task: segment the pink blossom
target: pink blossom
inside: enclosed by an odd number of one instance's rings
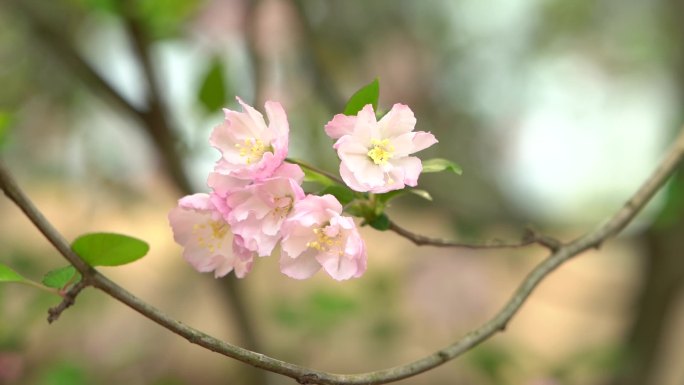
[[[224,200],[226,209],[222,211],[226,220],[231,226],[233,232],[244,240],[244,246],[248,249],[254,251],[260,256],[267,256],[271,254],[275,246],[281,237],[281,225],[297,201],[304,198],[305,194],[300,185],[304,175],[299,166],[286,163],[277,169],[273,177],[258,181],[241,189],[233,191],[226,195]]]
[[[410,108],[402,104],[395,104],[386,115],[377,121],[372,105],[367,105],[355,116],[336,115],[325,127],[326,133],[332,138],[337,140],[334,146],[341,160],[340,175],[347,185],[355,191],[381,193],[416,185],[422,169],[421,159],[410,155],[438,142],[430,132],[414,131],[416,120]]]
[[[217,171],[244,179],[262,179],[270,176],[275,169],[281,164],[287,155],[289,127],[286,114],[282,106],[278,102],[267,101],[264,106],[270,122],[267,126],[261,113],[237,98],[243,109],[243,113],[224,108],[225,116],[225,121],[214,129],[209,142],[222,153],[222,158],[216,165]]]
[[[333,195],[318,196],[310,195],[295,203],[293,212],[285,221],[282,226],[283,238],[281,242],[282,251],[280,260],[281,270],[284,274],[296,279],[305,279],[310,277],[322,267],[331,276],[337,280],[344,280],[354,277],[359,277],[365,272],[367,259],[365,245],[352,218],[340,215],[342,211],[342,206]]]
[[[238,236],[232,237],[229,225],[222,217],[211,200],[209,195],[200,193],[183,197],[178,201],[178,206],[169,212],[169,221],[174,234],[174,240],[184,248],[183,258],[199,272],[209,272],[213,271],[216,278],[226,276],[230,271],[234,270],[237,277],[243,278],[251,269],[254,253],[245,247],[242,239]]]

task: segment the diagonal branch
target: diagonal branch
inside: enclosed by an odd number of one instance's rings
[[[390,220],[389,228],[388,229],[409,240],[418,246],[427,246],[474,249],[489,249],[520,248],[535,244],[541,245],[553,252],[557,251],[561,246],[561,242],[551,237],[540,234],[528,228],[520,241],[516,243],[507,242],[496,240],[486,243],[482,243],[478,244],[453,241],[445,239],[429,237],[414,233],[402,227]]]
[[[503,330],[540,282],[559,266],[573,257],[591,248],[597,247],[626,227],[673,173],[684,156],[684,130],[683,128],[671,149],[653,173],[619,211],[604,224],[567,244],[561,246],[531,271],[501,310],[490,320],[452,344],[414,362],[379,371],[357,374],[336,374],[318,371],[280,360],[224,342],[175,320],[134,296],[87,265],[74,254],[61,236],[33,205],[16,184],[7,170],[0,162],[0,186],[8,197],[18,206],[64,257],[78,269],[93,285],[151,320],[197,345],[256,367],[293,378],[302,384],[382,384],[396,381],[422,373],[457,357]]]

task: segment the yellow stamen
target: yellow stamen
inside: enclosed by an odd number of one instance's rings
[[[367,154],[376,165],[385,165],[392,157],[395,149],[388,139],[372,139],[371,142],[373,148],[369,150]]]
[[[244,139],[244,144],[235,143],[235,147],[239,150],[239,155],[246,158],[246,163],[249,164],[260,160],[265,152],[272,151],[272,146],[264,144],[262,140],[254,138],[249,139]]]
[[[341,250],[342,244],[341,234],[339,233],[333,237],[328,236],[325,232],[324,229],[319,227],[320,228],[314,228],[313,231],[316,236],[316,240],[307,243],[306,246],[317,250],[321,252],[328,252],[336,248],[339,255],[343,255],[344,252]]]

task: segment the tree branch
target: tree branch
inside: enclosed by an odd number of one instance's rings
[[[380,384],[392,382],[413,376],[431,369],[457,357],[506,328],[508,323],[540,282],[560,265],[586,250],[598,246],[624,229],[667,180],[684,155],[684,129],[682,129],[672,148],[653,173],[615,215],[604,224],[567,244],[561,246],[531,271],[506,304],[492,319],[452,344],[414,362],[379,371],[357,374],[336,374],[319,371],[283,361],[224,342],[175,320],[134,296],[87,265],[73,252],[61,236],[33,205],[18,187],[5,167],[0,162],[0,187],[11,200],[15,202],[27,216],[65,258],[76,267],[91,284],[153,321],[193,343],[215,352],[259,368],[290,377],[302,384],[325,384],[336,385],[359,384]]]
[[[453,241],[439,238],[433,238],[414,233],[402,227],[390,220],[389,230],[409,240],[418,246],[430,246],[475,249],[491,249],[518,248],[536,244],[542,245],[553,252],[558,250],[562,246],[561,242],[551,237],[540,234],[529,228],[525,232],[520,242],[512,243],[496,240],[486,243],[477,244]]]

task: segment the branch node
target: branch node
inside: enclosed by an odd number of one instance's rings
[[[320,383],[320,378],[317,374],[311,373],[307,373],[297,378],[297,382],[300,384],[305,385],[315,385]]]
[[[50,324],[57,320],[64,311],[75,303],[75,299],[81,291],[89,285],[85,278],[84,278],[73,286],[64,294],[63,299],[60,304],[52,308],[48,309],[48,316],[47,320]]]
[[[563,243],[555,238],[538,233],[537,231],[530,227],[527,227],[524,234],[522,238],[522,244],[529,244],[536,243],[540,245],[545,247],[554,253],[560,249],[563,245]]]

